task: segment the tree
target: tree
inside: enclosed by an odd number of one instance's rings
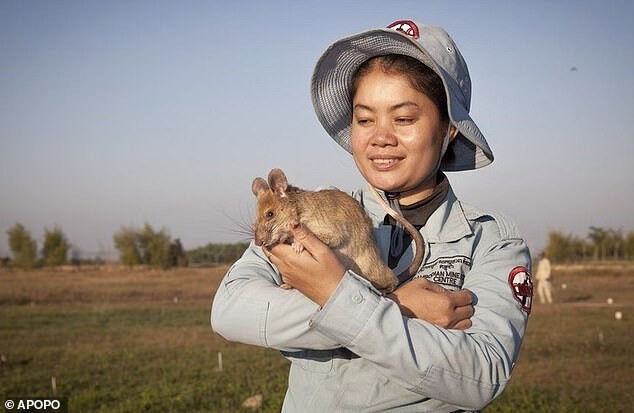
[[[621,229],[617,230],[611,229],[607,231],[608,248],[611,253],[613,259],[616,260],[620,259],[623,255],[624,246],[624,242],[623,233]]]
[[[81,265],[81,252],[76,246],[72,246],[70,251],[71,257],[70,261],[71,265],[75,266],[76,267],[80,267]]]
[[[194,265],[213,265],[223,263],[233,263],[242,255],[249,245],[248,243],[224,244],[217,244],[209,243],[206,246],[187,251],[187,255],[190,263]]]
[[[59,227],[56,227],[51,230],[45,228],[44,238],[44,242],[42,250],[42,257],[45,266],[55,266],[62,265],[67,263],[67,258],[70,245],[65,235]]]
[[[557,231],[550,231],[548,235],[548,243],[546,249],[547,254],[550,259],[554,262],[563,262],[568,261],[570,253],[568,238],[564,235]]]
[[[591,248],[587,240],[575,236],[570,239],[571,245],[571,258],[573,261],[586,260],[588,259],[588,255]]]
[[[595,260],[603,260],[607,254],[607,250],[608,232],[602,228],[591,226],[589,229],[588,239],[589,237],[593,243],[594,247],[594,256]]]
[[[129,228],[123,228],[113,236],[115,247],[120,252],[120,262],[131,267],[135,265],[143,264],[158,268],[168,268],[172,265],[171,254],[171,239],[166,230],[164,229],[157,231],[149,224],[146,222],[143,229]]]
[[[149,224],[145,223],[143,231],[140,233],[139,240],[141,254],[144,264],[146,264],[156,268],[168,268],[170,265],[170,248],[171,240],[165,229],[157,231]]]
[[[4,257],[0,257],[0,268],[5,268],[9,267],[11,261],[9,257],[7,256],[2,256]]]
[[[139,249],[137,231],[132,228],[123,227],[113,235],[114,246],[119,252],[119,258],[121,263],[130,267],[142,264],[142,258]]]
[[[15,267],[25,269],[30,269],[35,267],[37,262],[37,243],[32,237],[29,231],[20,223],[17,223],[7,231],[9,246],[11,251],[13,254],[13,263]]]
[[[624,243],[624,254],[626,259],[630,260],[634,260],[634,232],[628,232],[625,238]]]
[[[180,267],[184,267],[188,266],[188,261],[186,253],[181,243],[180,239],[177,238],[170,244],[169,253],[170,266]]]

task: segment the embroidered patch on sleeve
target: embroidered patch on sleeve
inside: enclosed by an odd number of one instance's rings
[[[530,314],[531,310],[533,291],[533,285],[531,276],[527,269],[522,266],[518,266],[511,271],[508,280],[514,296],[528,314]]]

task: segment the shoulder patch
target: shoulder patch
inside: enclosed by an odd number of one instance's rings
[[[527,268],[523,266],[517,266],[510,272],[508,281],[515,298],[521,305],[524,311],[529,315],[531,311],[533,292],[533,285],[531,276]]]

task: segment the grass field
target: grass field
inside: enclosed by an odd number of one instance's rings
[[[242,401],[256,394],[263,394],[262,412],[279,411],[285,390],[288,362],[275,351],[227,342],[212,332],[208,322],[211,299],[226,268],[162,271],[100,271],[58,272],[45,270],[32,272],[0,271],[0,352],[7,360],[0,363],[0,398],[52,396],[52,377],[55,377],[56,395],[68,397],[71,412],[240,412]],[[560,268],[555,270],[555,305],[534,304],[521,357],[507,391],[488,408],[486,412],[628,412],[634,405],[632,384],[634,377],[634,267],[609,266],[604,268],[590,267]],[[621,320],[614,319],[615,310],[624,313]],[[219,368],[219,352],[222,356],[222,372]]]

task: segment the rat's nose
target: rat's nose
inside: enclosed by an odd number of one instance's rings
[[[257,230],[256,232],[254,227],[254,243],[258,246],[262,246],[264,243],[264,241],[261,236],[258,235]]]

